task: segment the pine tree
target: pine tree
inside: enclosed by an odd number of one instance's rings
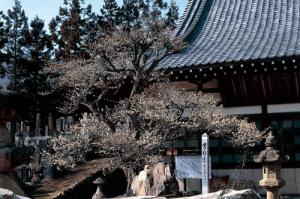
[[[5,71],[4,64],[7,60],[7,56],[6,56],[4,51],[3,50],[7,42],[7,37],[5,25],[5,16],[3,12],[1,10],[0,13],[0,79],[3,75],[4,77]]]
[[[85,57],[86,55],[84,46],[86,42],[91,40],[90,37],[93,34],[90,32],[95,31],[96,21],[96,15],[91,11],[91,6],[89,5],[85,8],[81,5],[85,2],[82,0],[64,0],[64,7],[60,7],[59,15],[52,19],[49,25],[50,30],[52,39],[58,47],[55,53],[57,59],[69,59],[77,57]]]
[[[121,9],[121,13],[123,25],[125,25],[130,28],[135,27],[142,26],[141,21],[143,20],[140,18],[146,18],[153,19],[157,21],[161,21],[165,22],[166,26],[173,28],[176,26],[176,21],[177,23],[179,13],[178,11],[178,7],[174,1],[174,0],[171,1],[169,5],[166,1],[162,0],[124,0],[123,5]]]
[[[121,11],[122,19],[122,23],[128,27],[136,26],[138,23],[137,24],[137,19],[143,14],[146,16],[148,14],[147,10],[149,10],[149,5],[145,4],[146,8],[147,9],[141,9],[141,5],[144,5],[144,1],[142,0],[124,0],[123,7],[122,5]]]
[[[8,41],[6,46],[4,50],[9,57],[12,61],[10,68],[10,75],[11,79],[10,88],[13,88],[15,90],[22,90],[22,78],[24,71],[24,65],[28,56],[28,40],[30,36],[28,26],[27,18],[19,0],[15,0],[15,4],[12,8],[8,10],[6,20],[7,35]]]
[[[27,90],[30,92],[34,95],[36,95],[38,90],[44,86],[46,77],[43,76],[40,72],[45,66],[45,62],[49,60],[50,58],[50,52],[52,49],[52,44],[49,36],[44,28],[44,21],[40,19],[40,18],[36,16],[31,22],[30,25],[30,32],[29,51],[28,64],[26,70],[27,68],[27,77],[29,77],[24,80]]]
[[[84,10],[83,8],[82,19],[82,24],[81,31],[81,35],[84,35],[84,38],[82,42],[81,48],[86,52],[86,46],[95,41],[95,40],[99,35],[99,30],[102,26],[102,22],[103,23],[99,18],[99,16],[95,14],[92,10],[92,6],[89,4]]]
[[[151,12],[150,13],[152,18],[156,18],[158,21],[162,16],[163,12],[162,11],[166,10],[168,6],[167,2],[166,2],[163,0],[153,0]]]
[[[104,0],[104,4],[100,11],[101,13],[101,17],[104,27],[114,26],[115,25],[119,24],[121,19],[120,12],[121,12],[120,8],[117,3],[116,0]]]
[[[58,30],[59,25],[60,21],[60,19],[57,15],[56,17],[52,18],[49,24],[50,38],[53,44],[57,46],[57,47],[61,46],[59,44],[59,34],[60,34]],[[52,57],[57,57],[59,49],[58,48],[54,48],[54,49],[51,54]]]
[[[179,8],[176,4],[174,0],[172,0],[169,5],[168,10],[169,11],[165,14],[167,15],[166,23],[169,27],[174,28],[176,27],[177,20],[179,19]]]

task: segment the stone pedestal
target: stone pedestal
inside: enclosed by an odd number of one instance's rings
[[[273,189],[275,190],[271,190],[267,191],[267,195],[266,193],[267,199],[279,199],[279,190],[277,189]]]

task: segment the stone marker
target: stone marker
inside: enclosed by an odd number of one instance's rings
[[[105,198],[104,194],[102,192],[102,188],[104,183],[105,185],[105,181],[100,177],[96,179],[93,183],[97,185],[97,189],[94,195],[93,195],[92,199],[98,199]]]
[[[54,131],[53,122],[53,117],[52,113],[49,113],[48,120],[48,130],[50,134]]]
[[[202,177],[202,194],[206,194],[209,193],[209,172],[210,174],[209,167],[209,137],[205,132],[201,137],[202,144],[201,149],[202,159],[201,163]]]
[[[36,113],[36,117],[35,132],[35,136],[40,136],[41,134],[40,130],[41,122],[41,114],[40,113]]]
[[[0,149],[3,148],[7,147],[12,144],[13,144],[12,141],[9,128],[6,127],[4,123],[5,122],[0,121]]]
[[[9,172],[11,168],[11,148],[8,147],[13,144],[12,141],[9,130],[5,125],[4,122],[0,121],[0,172]]]
[[[49,136],[49,128],[47,124],[45,127],[45,136]]]

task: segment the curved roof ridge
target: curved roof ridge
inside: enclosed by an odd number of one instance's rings
[[[180,36],[186,39],[195,28],[196,24],[197,24],[202,13],[205,5],[208,0],[189,0],[189,1],[185,9],[185,11],[180,21],[178,26],[175,31],[175,36]]]
[[[197,0],[198,4],[196,5],[195,12],[193,20],[192,20],[190,25],[186,31],[183,35],[183,38],[187,38],[192,32],[196,27],[196,25],[199,21],[200,20],[200,16],[201,16],[207,1],[210,1],[208,0]]]
[[[192,6],[192,2],[193,4],[194,0],[189,0],[186,6],[182,16],[181,16],[176,28],[174,32],[175,37],[176,36],[179,36],[181,32],[182,33],[184,31],[182,30],[186,24],[185,23],[188,19],[189,12]]]

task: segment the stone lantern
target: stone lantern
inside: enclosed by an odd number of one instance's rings
[[[105,198],[104,194],[102,192],[102,188],[104,183],[105,185],[105,181],[100,177],[96,179],[93,183],[97,185],[97,189],[94,195],[93,195],[92,199],[98,199]]]
[[[289,159],[287,155],[286,157],[280,156],[280,151],[276,149],[277,143],[277,141],[273,134],[272,130],[270,130],[265,142],[266,149],[262,151],[261,151],[259,155],[254,158],[255,162],[262,163],[263,165],[263,179],[259,181],[259,185],[265,188],[267,192],[267,199],[279,199],[279,189],[283,187],[285,183],[283,179],[281,179],[281,163]]]

